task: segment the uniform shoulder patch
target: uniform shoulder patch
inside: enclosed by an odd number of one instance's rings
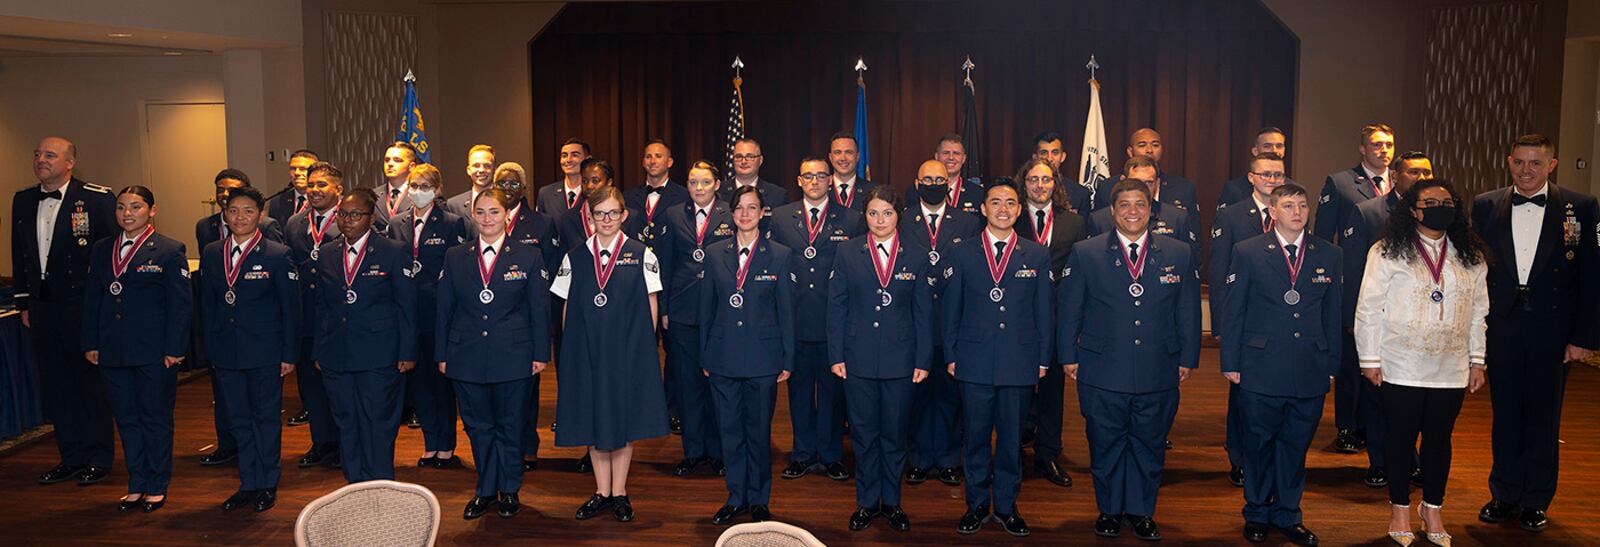
[[[1211,234],[1214,239],[1222,236],[1223,232],[1223,228],[1217,227],[1213,229]]]
[[[1343,237],[1349,237],[1353,235],[1354,231],[1354,226],[1346,228],[1343,233]]]
[[[1330,203],[1332,198],[1332,194],[1323,194],[1319,199],[1319,203],[1324,204]]]
[[[1234,283],[1236,279],[1236,274],[1230,273],[1226,279],[1226,284],[1230,284],[1230,285]]]
[[[93,183],[84,183],[84,188],[89,191],[101,194],[111,194],[113,190],[109,187]]]

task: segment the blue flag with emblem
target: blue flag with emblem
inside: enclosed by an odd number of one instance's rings
[[[413,73],[409,69],[404,81],[406,89],[399,126],[394,140],[409,143],[417,149],[421,163],[430,163],[430,150],[426,136],[423,119],[414,84],[415,78]]]
[[[856,112],[853,132],[856,140],[859,154],[859,159],[857,167],[857,176],[862,180],[871,180],[870,174],[868,125],[864,78],[865,65],[863,60],[859,60],[856,69],[858,71]]]

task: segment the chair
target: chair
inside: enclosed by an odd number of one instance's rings
[[[295,525],[296,546],[303,547],[368,546],[373,545],[430,547],[434,545],[440,522],[440,506],[434,494],[420,485],[384,480],[350,484],[314,500],[301,511]]]
[[[765,521],[739,524],[728,528],[718,539],[714,547],[827,547],[810,532],[796,526],[776,521]]]

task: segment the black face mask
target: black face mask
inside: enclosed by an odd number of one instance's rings
[[[1419,209],[1422,213],[1421,225],[1429,229],[1441,231],[1445,230],[1454,222],[1456,212],[1454,207],[1448,206],[1437,206],[1435,207]]]
[[[949,184],[938,184],[934,185],[926,184],[918,184],[917,186],[919,195],[922,201],[929,205],[937,205],[945,201],[948,194]]]

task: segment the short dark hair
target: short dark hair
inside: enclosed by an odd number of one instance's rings
[[[118,197],[127,194],[133,194],[139,197],[145,201],[147,205],[152,206],[156,204],[154,195],[152,191],[146,187],[141,185],[132,185],[124,187],[118,194]]]
[[[410,153],[411,159],[414,162],[420,161],[420,154],[415,146],[408,142],[404,141],[395,141],[386,149],[399,148],[407,151]]]
[[[803,157],[799,164],[801,166],[811,162],[819,162],[825,165],[830,174],[832,173],[832,167],[830,162],[826,159],[819,156],[810,155]]]
[[[742,197],[747,194],[753,194],[757,202],[757,205],[763,209],[766,207],[763,194],[759,191],[758,185],[738,186],[729,194],[729,203],[730,209],[736,208]]]
[[[658,144],[668,149],[669,155],[671,151],[671,148],[664,139],[657,137],[648,140],[645,145],[645,149],[652,145],[656,145]]]
[[[356,188],[347,193],[342,200],[348,200],[353,199],[359,202],[363,202],[368,208],[376,209],[377,199],[376,194],[370,188]]]
[[[233,179],[241,182],[244,187],[251,187],[251,183],[249,177],[242,171],[232,168],[225,168],[218,173],[214,178],[214,185],[219,183],[225,179]]]
[[[557,149],[574,144],[579,145],[585,155],[591,155],[591,148],[588,143],[575,137],[572,137],[565,140]]]
[[[1053,141],[1059,141],[1063,139],[1059,132],[1051,131],[1046,131],[1036,135],[1033,140],[1033,146],[1035,150],[1041,145]]]
[[[1268,126],[1260,128],[1255,135],[1258,138],[1263,135],[1270,134],[1277,134],[1287,136],[1283,130],[1275,126]]]
[[[1137,167],[1150,167],[1160,171],[1159,162],[1153,156],[1147,155],[1136,155],[1125,161],[1123,173],[1126,173]]]
[[[599,168],[606,179],[615,183],[614,169],[607,161],[597,158],[591,157],[584,160],[580,165],[580,172],[592,168]]]
[[[230,188],[224,192],[224,199],[222,203],[224,209],[229,205],[237,198],[244,198],[248,199],[259,209],[264,207],[265,200],[260,191],[247,185],[239,188]]]
[[[1154,205],[1154,198],[1149,188],[1150,181],[1132,178],[1123,178],[1113,185],[1111,192],[1111,203],[1114,205],[1120,195],[1126,192],[1138,192],[1144,195],[1147,201]]]
[[[342,171],[329,162],[319,161],[309,168],[307,174],[307,179],[319,173],[325,173],[330,178],[341,185],[343,177]]]
[[[1431,162],[1431,158],[1423,152],[1419,151],[1409,151],[1398,155],[1391,162],[1389,167],[1393,170],[1400,170],[1403,166],[1404,162],[1411,160],[1423,159]]]
[[[303,157],[309,158],[315,161],[320,161],[320,158],[316,152],[308,149],[300,149],[293,152],[288,159],[291,160]]]
[[[901,193],[893,190],[889,185],[883,184],[873,186],[866,192],[866,203],[870,204],[872,200],[880,200],[889,204],[894,211],[899,212],[904,208],[904,201]]]
[[[1013,180],[1013,179],[1006,177],[995,177],[984,182],[984,201],[987,201],[989,194],[996,189],[1003,188],[1011,189],[1020,199],[1024,194]]]
[[[848,139],[859,148],[859,143],[853,133],[848,131],[839,131],[832,134],[828,141],[831,149],[831,145],[832,141],[842,139]]]
[[[966,148],[963,137],[959,134],[953,133],[948,133],[941,136],[940,138],[936,143],[935,152],[937,153],[939,147],[948,142],[961,145],[964,152]]]
[[[1286,183],[1274,189],[1269,195],[1269,204],[1276,205],[1279,200],[1284,198],[1298,196],[1307,196],[1308,194],[1304,187],[1296,183]]]
[[[1542,134],[1533,133],[1519,136],[1516,140],[1512,148],[1527,147],[1533,147],[1543,149],[1553,156],[1555,151],[1554,145],[1550,139]]]
[[[1284,161],[1283,157],[1277,153],[1269,152],[1264,152],[1253,156],[1249,163],[1249,170],[1254,171],[1256,162],[1261,161]]]

